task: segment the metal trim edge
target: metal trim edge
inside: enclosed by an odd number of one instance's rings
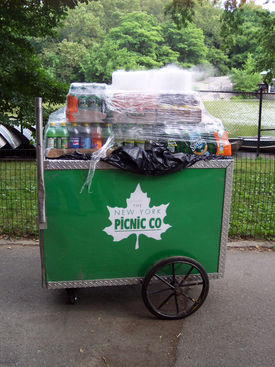
[[[44,160],[44,170],[59,170],[82,169],[90,169],[90,164],[91,166],[92,161],[68,160]],[[224,160],[218,160],[202,161],[196,162],[193,166],[189,167],[192,169],[203,168],[227,168],[232,163],[232,159],[226,159]],[[111,169],[117,170],[120,169],[104,162],[101,161],[96,164],[96,169],[104,170]]]
[[[222,278],[224,276],[226,256],[226,251],[228,239],[228,235],[230,215],[231,198],[233,177],[234,163],[232,159],[226,170],[225,184],[223,209],[222,222],[220,245],[219,261],[218,268],[218,273]]]
[[[67,160],[44,160],[44,169],[47,170],[69,170],[73,169],[78,170],[82,169],[89,170],[93,161]],[[108,169],[118,169],[118,168],[101,161],[99,161],[96,165],[96,169],[104,170]]]
[[[100,287],[109,286],[113,286],[134,285],[141,284],[144,278],[142,277],[135,278],[125,278],[103,279],[88,280],[72,281],[53,281],[47,282],[47,289],[54,289],[77,288]],[[216,273],[208,274],[209,279],[217,279],[221,278],[224,274]]]
[[[128,285],[135,284],[139,284],[142,280],[144,278],[116,278],[112,279],[99,279],[91,280],[69,281],[51,281],[47,283],[47,288],[51,289],[72,288],[98,287],[109,286]]]

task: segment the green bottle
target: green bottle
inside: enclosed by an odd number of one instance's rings
[[[109,137],[112,135],[111,124],[109,123],[107,123],[102,126],[102,144],[104,145]]]
[[[48,127],[46,131],[46,148],[51,148],[49,149],[56,148],[56,144],[57,140],[56,135],[56,128],[54,123],[52,122],[50,122]]]
[[[213,132],[212,132],[208,134],[208,150],[209,154],[216,154],[217,152],[217,143]]]
[[[68,149],[69,143],[69,132],[66,126],[66,123],[63,123],[59,124],[56,130],[56,148],[59,149]]]

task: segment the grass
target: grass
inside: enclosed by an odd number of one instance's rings
[[[233,186],[229,235],[233,237],[275,240],[275,212],[274,208],[275,198],[275,160],[263,158],[253,159],[246,158],[242,159],[237,158],[235,161]]]
[[[37,235],[36,223],[37,209],[37,200],[36,163],[33,161],[0,161],[0,232],[14,236],[32,236]]]
[[[275,184],[274,180],[275,174],[275,160],[263,158],[254,159],[244,158],[236,158],[235,163],[231,211],[229,236],[233,238],[247,238],[275,240],[275,219],[274,200]],[[34,161],[0,161],[0,233],[12,236],[37,236],[36,222],[37,210],[37,203],[36,166]]]
[[[210,114],[222,120],[223,124],[227,130],[230,138],[241,136],[256,136],[257,132],[259,109],[259,100],[253,99],[244,99],[242,100],[228,100],[206,101],[204,103],[205,107]],[[275,100],[263,100],[262,109],[262,128],[271,128],[275,129],[275,122],[274,118],[275,114]],[[266,135],[275,135],[275,130],[266,132]]]

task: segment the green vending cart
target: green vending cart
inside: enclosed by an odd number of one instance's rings
[[[172,319],[188,316],[199,308],[207,296],[209,285],[209,279],[221,278],[224,273],[233,170],[233,159],[199,161],[190,168],[175,173],[157,177],[141,175],[123,171],[103,162],[98,163],[93,179],[91,192],[84,190],[80,192],[90,167],[90,161],[66,160],[52,160],[44,158],[41,117],[39,107],[37,112],[38,126],[37,157],[38,165],[39,227],[43,286],[52,289],[67,288],[72,303],[76,300],[75,289],[85,287],[142,284],[142,296],[145,304],[150,311],[159,318]]]

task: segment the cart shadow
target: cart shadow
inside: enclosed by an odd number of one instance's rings
[[[140,318],[148,318],[152,319],[152,317],[147,310],[142,300],[141,289],[141,285],[125,285],[121,286],[96,287],[92,288],[81,288],[75,289],[77,298],[76,304],[71,304],[67,293],[64,289],[59,291],[55,298],[56,302],[60,305],[69,306],[67,307],[76,308],[80,311],[105,312],[111,312],[113,316],[119,317],[123,315],[123,317],[130,316]]]

